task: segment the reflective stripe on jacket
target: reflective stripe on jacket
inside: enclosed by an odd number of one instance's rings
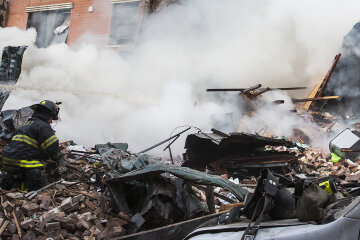
[[[28,121],[25,125],[15,130],[14,136],[10,142],[7,146],[3,148],[2,152],[3,160],[3,164],[8,166],[26,168],[31,168],[42,167],[44,166],[41,161],[49,158],[60,151],[59,146],[59,141],[50,125],[50,124],[38,117],[34,117]]]
[[[14,141],[18,141],[23,142],[37,149],[41,149],[39,147],[38,141],[29,137],[25,135],[17,135],[13,136],[12,140]]]
[[[23,168],[27,168],[42,167],[44,166],[40,161],[36,160],[28,161],[28,160],[10,159],[12,158],[3,157],[3,163],[4,165],[13,166],[19,166]]]

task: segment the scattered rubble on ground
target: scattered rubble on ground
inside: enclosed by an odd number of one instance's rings
[[[242,206],[247,190],[256,187],[258,174],[254,169],[261,169],[263,165],[287,176],[299,177],[306,176],[318,179],[330,177],[336,179],[340,187],[355,183],[360,183],[360,159],[348,159],[335,163],[330,160],[330,155],[322,150],[313,148],[283,139],[276,139],[238,133],[221,136],[211,133],[188,135],[188,147],[197,140],[197,147],[201,148],[202,141],[208,142],[208,147],[218,153],[217,155],[208,150],[190,152],[190,147],[186,151],[184,164],[197,163],[195,159],[202,159],[201,166],[197,165],[198,169],[211,172],[211,168],[218,176],[187,168],[164,163],[159,159],[143,154],[133,154],[127,151],[127,144],[113,143],[98,145],[93,149],[88,150],[71,142],[62,143],[61,147],[65,157],[59,166],[52,164],[47,164],[48,177],[53,181],[62,178],[66,179],[39,193],[31,199],[27,198],[24,192],[14,190],[0,192],[1,207],[0,216],[0,235],[6,239],[46,239],[50,237],[54,239],[110,239],[127,235],[132,236],[138,232],[167,226],[188,220],[195,220],[200,224],[203,220],[199,217],[222,211],[226,211],[236,206]],[[237,158],[227,156],[230,150],[225,147],[223,152],[210,145],[238,147],[233,156],[241,156]],[[260,157],[250,157],[248,152],[260,148]],[[217,158],[205,158],[203,153]],[[186,159],[187,154],[192,159]],[[242,148],[242,144],[249,144]],[[279,158],[283,154],[287,157]]]
[[[307,99],[292,99],[298,104],[291,111],[316,123],[314,129],[295,129],[292,137],[283,136],[275,137],[266,129],[254,134],[239,132],[227,134],[213,128],[211,133],[198,132],[187,136],[182,165],[176,163],[172,157],[170,145],[189,128],[139,153],[130,153],[126,143],[115,143],[99,144],[89,150],[71,141],[60,143],[64,158],[58,163],[48,161],[45,168],[49,180],[56,183],[38,192],[28,193],[16,189],[9,191],[0,190],[0,235],[2,239],[113,239],[157,239],[162,238],[181,239],[199,225],[220,213],[246,204],[247,194],[253,192],[258,182],[257,180],[264,168],[271,169],[274,173],[293,180],[311,179],[318,183],[331,179],[336,183],[339,189],[338,197],[360,196],[360,177],[359,138],[360,134],[355,130],[348,134],[353,135],[351,143],[342,145],[337,143],[347,142],[348,138],[337,139],[335,149],[330,146],[332,153],[324,149],[312,148],[310,144],[315,135],[327,135],[338,130],[338,117],[324,110],[322,102],[337,99],[339,96],[327,96],[323,94],[341,55],[338,53],[326,77],[314,89]],[[17,110],[1,111],[1,125],[2,129],[0,147],[5,146],[15,128],[22,125],[31,114],[27,107]],[[274,89],[262,88],[260,84],[246,89],[213,89],[209,91],[239,91],[249,105],[247,114],[249,117],[262,101],[261,94]],[[170,144],[165,148],[169,150],[170,160],[143,154],[149,150],[164,143]],[[21,58],[26,47],[10,48],[5,51],[18,51],[18,64],[17,75],[12,78],[16,82],[20,72]],[[9,73],[8,67],[3,60],[3,67],[0,71],[0,82],[7,80],[1,77]],[[5,91],[0,97],[0,109],[10,93]],[[355,129],[360,126],[360,122],[351,118]],[[282,90],[296,90],[304,88],[295,87]],[[273,104],[282,104],[284,100],[278,100]]]

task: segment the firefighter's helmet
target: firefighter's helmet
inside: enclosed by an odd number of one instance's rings
[[[51,115],[53,118],[53,120],[58,120],[59,111],[60,109],[58,105],[53,102],[49,100],[44,100],[39,103],[40,104],[35,104],[30,107],[36,112],[38,111],[42,111],[44,110],[51,114]]]

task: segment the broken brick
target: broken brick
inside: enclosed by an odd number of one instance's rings
[[[345,181],[352,182],[358,182],[360,178],[360,174],[355,174],[357,175],[350,175],[346,176]]]
[[[79,203],[77,202],[75,203],[71,206],[71,207],[66,210],[66,212],[72,212],[78,210],[80,207]]]
[[[85,200],[85,196],[81,194],[78,195],[74,197],[73,198],[73,203],[79,203],[84,201]]]
[[[14,206],[15,205],[8,201],[4,202],[2,205],[3,209],[4,209],[9,213],[11,213],[12,209],[13,211]]]
[[[92,218],[92,214],[89,212],[79,215],[79,218],[85,221],[90,221]]]
[[[112,230],[113,232],[112,237],[114,238],[122,236],[124,233],[124,229],[121,227],[113,227]]]
[[[35,226],[35,223],[33,219],[31,218],[29,219],[24,221],[20,223],[21,228],[26,230]]]
[[[67,239],[72,240],[79,240],[81,239],[75,236],[71,236]]]
[[[19,238],[18,234],[13,234],[12,239],[13,240],[20,240],[20,236]]]
[[[42,194],[38,194],[36,198],[37,202],[39,202],[51,200],[51,197],[48,195]]]
[[[47,223],[45,227],[46,230],[49,231],[62,229],[61,228],[60,222],[53,222],[51,223]]]
[[[48,211],[48,210],[52,208],[52,204],[51,200],[45,200],[41,201],[40,205],[40,209],[43,209]]]
[[[31,231],[27,231],[25,235],[23,236],[22,240],[35,240],[36,238],[36,237],[35,233]]]
[[[73,203],[72,202],[72,198],[70,197],[65,199],[64,199],[61,204],[60,207],[62,211],[65,211],[71,207],[72,207]]]
[[[92,233],[88,230],[86,230],[81,234],[81,238],[84,239],[91,239],[89,237],[91,234]]]
[[[93,235],[96,239],[100,239],[103,238],[102,233],[102,232],[99,228],[95,227],[92,227],[90,230],[91,233],[95,233]]]
[[[86,191],[89,189],[90,185],[86,183],[83,183],[83,189]]]
[[[57,213],[46,213],[42,216],[40,226],[39,224],[39,229],[41,230],[45,227],[47,223],[52,222],[55,218],[64,217],[65,215],[65,213],[63,212],[59,212]]]
[[[7,225],[7,229],[6,227],[7,231],[8,231],[12,234],[15,234],[17,231],[16,224],[12,221]]]
[[[96,207],[93,203],[88,200],[85,200],[85,205],[93,211],[97,208]]]
[[[34,215],[33,214],[39,210],[40,206],[38,204],[34,203],[29,203],[21,207],[21,209],[27,217]]]
[[[90,236],[84,236],[83,239],[86,240],[97,240],[95,239],[97,238],[93,237],[90,239]]]
[[[107,229],[108,228],[115,227],[121,227],[121,226],[126,224],[129,223],[119,218],[111,218],[113,219],[109,219],[106,224]]]
[[[23,194],[19,192],[14,192],[12,193],[8,193],[7,192],[6,197],[12,200],[18,200],[23,198]]]
[[[89,223],[79,218],[78,219],[76,223],[77,228],[84,229],[90,229],[90,227],[91,227]]]
[[[76,223],[75,219],[67,217],[57,217],[55,218],[54,219],[54,220],[60,222],[62,228],[70,230],[75,230],[76,228]]]

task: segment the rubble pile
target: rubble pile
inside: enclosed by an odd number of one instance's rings
[[[86,150],[70,141],[61,144],[64,157],[58,165],[50,161],[45,166],[50,182],[57,181],[59,182],[33,195],[16,189],[11,191],[1,191],[0,221],[0,236],[6,239],[68,239],[109,239],[145,230],[156,228],[206,215],[210,212],[205,200],[201,198],[190,184],[179,178],[159,175],[143,179],[136,178],[121,182],[119,178],[128,172],[132,173],[137,169],[147,169],[146,166],[165,167],[159,163],[158,159],[143,154],[139,155],[127,152],[127,144],[110,143],[99,145],[93,150]],[[194,170],[189,170],[193,179],[195,174],[200,174],[198,179],[204,179],[203,175]],[[181,169],[171,169],[180,173]]]
[[[250,170],[260,164],[260,170],[264,165],[275,164],[272,170],[277,171],[274,156],[293,156],[280,162],[280,173],[290,175],[304,174],[318,178],[327,177],[336,177],[343,184],[360,182],[360,159],[354,160],[347,159],[334,163],[325,151],[298,144],[292,144],[287,140],[280,140],[248,135],[235,135],[236,139],[247,138],[253,141],[258,152],[257,143],[264,147],[259,153],[263,162],[241,162],[249,156],[236,153],[240,158],[238,168],[256,174],[251,177],[240,177],[230,168],[234,165],[227,163],[227,169],[232,170],[220,176],[210,175],[188,168],[165,164],[158,159],[144,154],[133,154],[127,151],[127,144],[115,143],[96,145],[94,149],[88,150],[71,142],[60,143],[64,157],[59,165],[49,162],[46,167],[51,182],[64,178],[64,180],[40,192],[31,199],[22,191],[1,191],[0,236],[10,239],[46,239],[50,237],[54,239],[109,239],[169,225],[175,223],[193,219],[213,213],[229,210],[234,207],[244,205],[245,189],[255,189],[257,174]],[[217,186],[210,195],[206,185]],[[226,160],[236,161],[231,158],[226,158],[221,161],[226,164]],[[270,142],[283,145],[264,145]],[[232,144],[225,136],[226,144]],[[193,153],[192,158],[194,164],[196,159]],[[297,163],[293,163],[293,157],[297,159]],[[219,166],[214,163],[207,166]],[[216,209],[210,209],[211,203]],[[285,168],[289,169],[285,172],[281,172]],[[229,174],[233,177],[228,181]]]
[[[1,192],[1,209],[0,216],[1,226],[0,231],[2,238],[7,237],[10,239],[46,239],[50,237],[54,239],[91,239],[92,236],[98,239],[106,239],[119,236],[125,233],[122,226],[131,220],[125,215],[119,215],[119,217],[110,216],[106,216],[108,204],[101,200],[101,195],[95,191],[85,191],[89,186],[83,182],[80,186],[76,186],[72,183],[56,184],[51,190],[38,194],[35,198],[31,199],[26,198],[22,192]]]
[[[245,204],[245,194],[256,187],[258,171],[266,167],[276,172],[290,176],[302,175],[318,178],[334,177],[339,184],[360,183],[360,159],[344,159],[338,162],[333,162],[330,155],[321,149],[312,148],[294,139],[280,139],[240,133],[220,136],[215,134],[190,134],[187,143],[188,149],[184,157],[184,163],[197,166],[201,171],[173,165],[145,154],[131,154],[126,143],[116,143],[98,144],[92,149],[86,149],[71,142],[60,143],[64,158],[58,163],[48,161],[45,168],[50,182],[59,181],[52,186],[37,193],[31,198],[28,193],[18,190],[0,191],[0,236],[4,239],[109,239],[133,234],[191,220],[202,221],[199,217],[222,212]],[[203,155],[204,152],[199,150],[204,143],[208,148],[210,143],[219,148],[216,155]],[[212,172],[211,176],[202,171]],[[218,141],[211,141],[212,137]]]
[[[346,182],[360,182],[360,159],[353,160],[347,159],[340,161],[335,163],[331,161],[329,154],[326,154],[323,150],[319,149],[314,149],[308,148],[305,152],[303,156],[299,158],[299,163],[301,168],[305,173],[315,175],[319,177],[334,176],[338,177]]]
[[[126,234],[128,224],[133,223],[130,216],[121,212],[117,214],[113,213],[110,204],[110,197],[104,186],[105,179],[109,177],[113,169],[109,169],[103,162],[99,154],[94,154],[94,152],[82,153],[77,150],[72,151],[71,149],[81,149],[81,146],[77,146],[71,142],[60,143],[64,157],[59,165],[51,161],[47,162],[45,169],[48,174],[48,179],[52,182],[58,180],[58,183],[36,194],[32,197],[29,193],[14,190],[9,192],[5,191],[0,192],[1,207],[0,236],[12,239],[46,239],[50,238],[57,239],[109,239],[121,236]],[[121,159],[129,158],[130,154],[125,154],[122,150],[118,149],[123,154]],[[119,155],[113,154],[111,158],[115,159]],[[106,147],[114,151],[116,148]],[[67,181],[59,180],[61,178]]]
[[[33,199],[29,199],[24,192],[15,190],[10,192],[1,191],[0,232],[0,236],[12,239],[20,238],[23,239],[46,239],[50,237],[54,239],[108,239],[124,235],[126,231],[123,226],[131,222],[130,216],[123,213],[115,214],[111,212],[110,203],[110,198],[104,192],[104,184],[105,178],[94,184],[90,182],[92,174],[103,177],[103,172],[111,172],[105,165],[99,164],[100,158],[92,155],[81,153],[81,154],[68,151],[71,142],[61,143],[62,151],[65,157],[59,167],[56,163],[50,162],[46,165],[49,180],[53,181],[57,180],[61,177],[67,180],[59,183],[37,194]]]

